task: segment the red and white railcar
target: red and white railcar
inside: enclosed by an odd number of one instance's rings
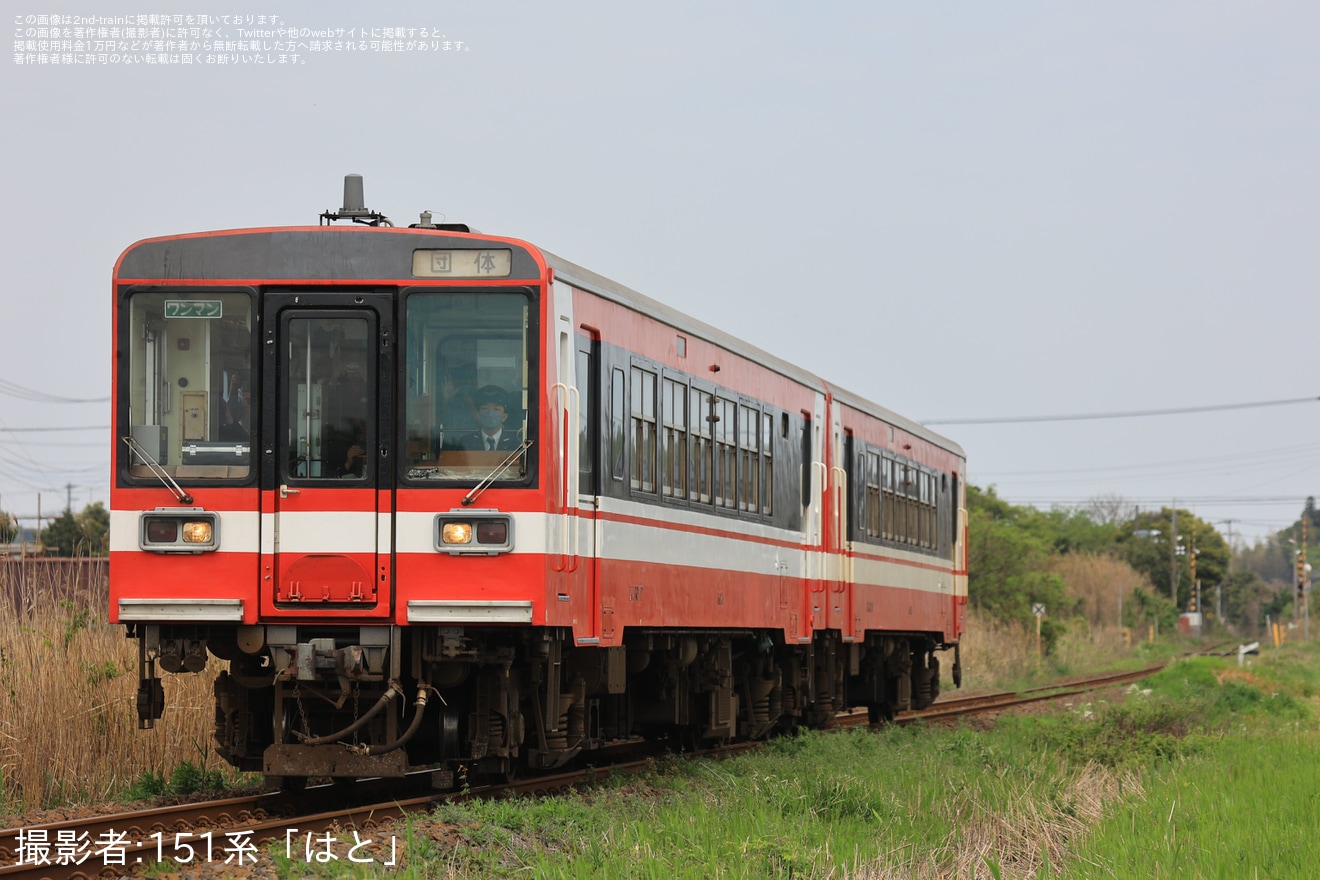
[[[197,673],[212,655],[229,664],[216,683],[218,751],[234,765],[278,777],[396,775],[413,765],[468,766],[492,773],[557,766],[618,736],[675,734],[689,740],[763,736],[778,728],[824,723],[838,708],[866,705],[876,718],[931,701],[939,690],[938,650],[957,649],[966,601],[963,451],[950,441],[751,346],[523,241],[423,221],[404,230],[361,208],[360,179],[348,179],[345,210],[324,215],[322,226],[231,230],[142,240],[124,252],[114,271],[115,431],[111,502],[111,619],[127,625],[140,644],[139,719],[149,727],[166,701],[159,673]]]

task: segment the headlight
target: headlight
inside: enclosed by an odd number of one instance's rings
[[[209,521],[188,521],[183,524],[183,539],[185,543],[194,544],[204,544],[212,542],[213,532],[213,524]]]
[[[142,550],[159,553],[202,553],[216,550],[219,544],[218,525],[218,514],[206,512],[199,508],[158,508],[141,516],[140,545]]]
[[[449,545],[459,545],[471,543],[473,536],[473,529],[471,523],[455,522],[448,522],[443,524],[442,531],[442,543]]]
[[[449,513],[437,516],[435,533],[436,549],[452,555],[495,555],[511,551],[513,540],[511,516],[494,510],[486,511],[454,510]]]

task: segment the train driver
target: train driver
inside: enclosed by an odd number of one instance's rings
[[[497,385],[488,385],[481,388],[475,393],[473,401],[476,405],[479,430],[459,438],[456,448],[472,451],[513,451],[521,445],[518,430],[507,425],[509,410],[506,393]]]
[[[361,444],[355,443],[346,450],[344,463],[336,469],[336,476],[343,478],[359,478],[363,476],[365,471],[366,454]]]

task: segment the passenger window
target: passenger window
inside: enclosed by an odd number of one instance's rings
[[[738,434],[739,482],[739,498],[738,507],[741,512],[757,513],[759,504],[759,482],[760,466],[758,440],[759,413],[751,407],[741,406],[739,414]]]
[[[687,416],[688,390],[686,384],[664,377],[662,400],[663,443],[662,458],[662,491],[665,496],[680,499],[687,498]]]
[[[631,405],[630,409],[631,427],[631,487],[635,490],[646,493],[655,493],[657,450],[656,374],[637,367],[631,367]]]
[[[611,415],[612,478],[621,482],[625,477],[625,449],[624,416],[626,397],[625,377],[623,370],[615,368],[612,372],[611,405]]]
[[[737,470],[736,447],[736,421],[737,405],[732,401],[716,397],[714,416],[716,420],[713,425],[714,441],[714,500],[715,506],[733,510],[737,506],[736,491]]]
[[[711,503],[713,486],[713,436],[711,395],[695,388],[691,392],[692,451],[694,470],[694,480],[689,494],[690,500],[702,503]]]

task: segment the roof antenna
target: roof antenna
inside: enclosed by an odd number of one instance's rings
[[[363,225],[392,227],[393,225],[385,215],[368,210],[364,205],[363,180],[361,174],[352,173],[345,175],[344,185],[343,208],[338,212],[327,210],[321,214],[321,225],[329,225],[337,220],[346,219]]]

